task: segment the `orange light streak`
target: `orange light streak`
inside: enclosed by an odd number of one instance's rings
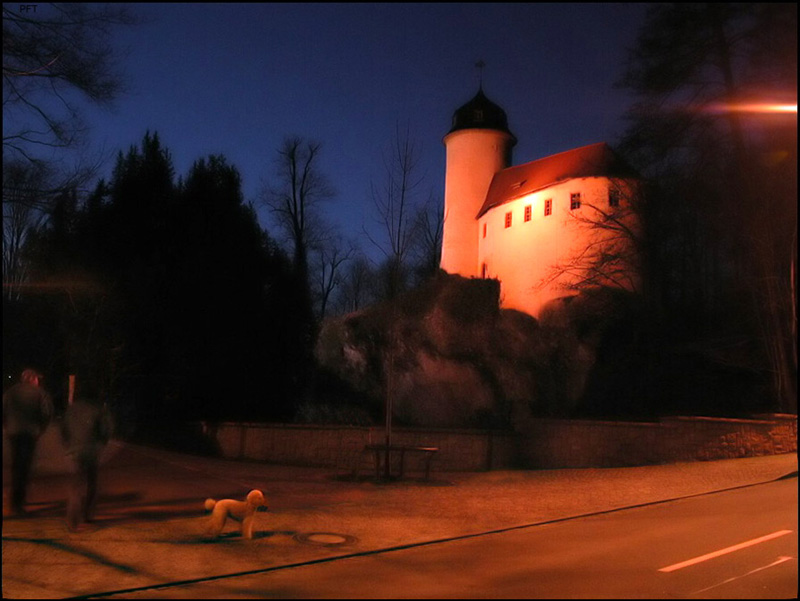
[[[713,112],[732,112],[755,113],[797,113],[797,104],[781,104],[759,103],[725,104],[715,104],[710,106],[709,110]]]

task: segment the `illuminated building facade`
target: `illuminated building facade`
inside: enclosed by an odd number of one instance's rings
[[[452,128],[443,139],[446,149],[446,165],[443,244],[440,266],[445,271],[466,277],[497,278],[501,283],[501,307],[520,310],[537,317],[548,301],[577,293],[570,287],[587,277],[585,265],[599,253],[621,257],[631,238],[621,235],[621,229],[635,227],[629,205],[635,190],[636,176],[606,143],[592,144],[512,167],[512,150],[517,140],[509,129],[505,112],[486,97],[481,88],[474,98],[454,112]],[[635,286],[636,277],[629,263],[621,273],[618,265],[610,265],[606,276],[592,278],[592,282],[631,289]]]

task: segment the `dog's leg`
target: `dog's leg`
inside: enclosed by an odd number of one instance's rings
[[[242,521],[241,528],[242,537],[245,539],[252,539],[255,516],[255,512],[252,512],[246,515]]]
[[[215,509],[215,510],[210,517],[206,531],[209,536],[215,537],[220,535],[227,519],[227,510],[219,511]]]

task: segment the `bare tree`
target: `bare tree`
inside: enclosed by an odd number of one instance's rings
[[[345,267],[338,291],[336,308],[338,312],[344,313],[355,312],[368,305],[375,299],[375,274],[368,259],[356,251],[354,256]]]
[[[392,298],[405,287],[404,276],[408,268],[407,261],[419,224],[416,218],[418,207],[417,193],[424,177],[418,173],[419,155],[407,127],[404,133],[397,124],[394,139],[390,148],[389,156],[384,155],[385,174],[383,184],[379,187],[372,183],[371,194],[378,222],[383,228],[383,240],[377,240],[366,231],[367,238],[386,256],[387,276],[387,295]]]
[[[428,199],[418,211],[416,217],[416,234],[413,245],[413,251],[417,280],[423,280],[430,276],[438,271],[441,258],[444,222],[444,214],[441,199],[435,198],[432,192]]]
[[[341,284],[344,276],[344,268],[355,254],[355,246],[350,242],[346,241],[340,236],[334,235],[317,244],[312,251],[315,259],[312,275],[312,293],[314,297],[319,320],[324,320],[333,294]]]
[[[273,186],[268,186],[262,193],[262,201],[270,210],[292,246],[294,266],[299,277],[308,284],[309,271],[308,260],[309,249],[324,235],[324,228],[318,210],[318,205],[334,196],[333,189],[319,167],[321,143],[305,140],[298,136],[285,138],[275,162],[277,180]]]
[[[44,198],[41,187],[46,184],[49,177],[46,166],[33,164],[17,160],[4,165],[3,176],[3,283],[4,293],[9,300],[18,297],[21,286],[27,278],[27,267],[23,255],[23,251],[30,232],[41,225],[45,215],[40,209],[44,200],[49,201],[49,195]]]

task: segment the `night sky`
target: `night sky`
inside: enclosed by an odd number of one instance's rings
[[[626,3],[586,4],[128,4],[146,22],[117,32],[113,43],[125,53],[120,65],[128,90],[110,109],[88,108],[85,112],[94,148],[102,148],[111,156],[139,142],[146,130],[157,131],[172,155],[177,175],[185,175],[193,161],[212,153],[222,153],[241,171],[245,200],[254,200],[263,181],[273,176],[275,153],[285,135],[297,134],[323,143],[322,167],[338,193],[326,208],[328,218],[371,253],[361,228],[375,226],[369,183],[383,180],[382,153],[393,138],[396,125],[408,127],[420,153],[420,173],[425,175],[425,190],[443,198],[445,150],[441,140],[449,128],[453,111],[477,93],[479,81],[478,59],[486,63],[482,73],[484,93],[507,111],[510,129],[519,140],[513,154],[516,165],[596,141],[614,142],[625,126],[620,117],[632,100],[613,86],[621,73],[626,50],[635,42],[647,5]],[[107,160],[101,175],[109,176],[114,159]],[[262,223],[272,232],[266,213],[261,211]]]

